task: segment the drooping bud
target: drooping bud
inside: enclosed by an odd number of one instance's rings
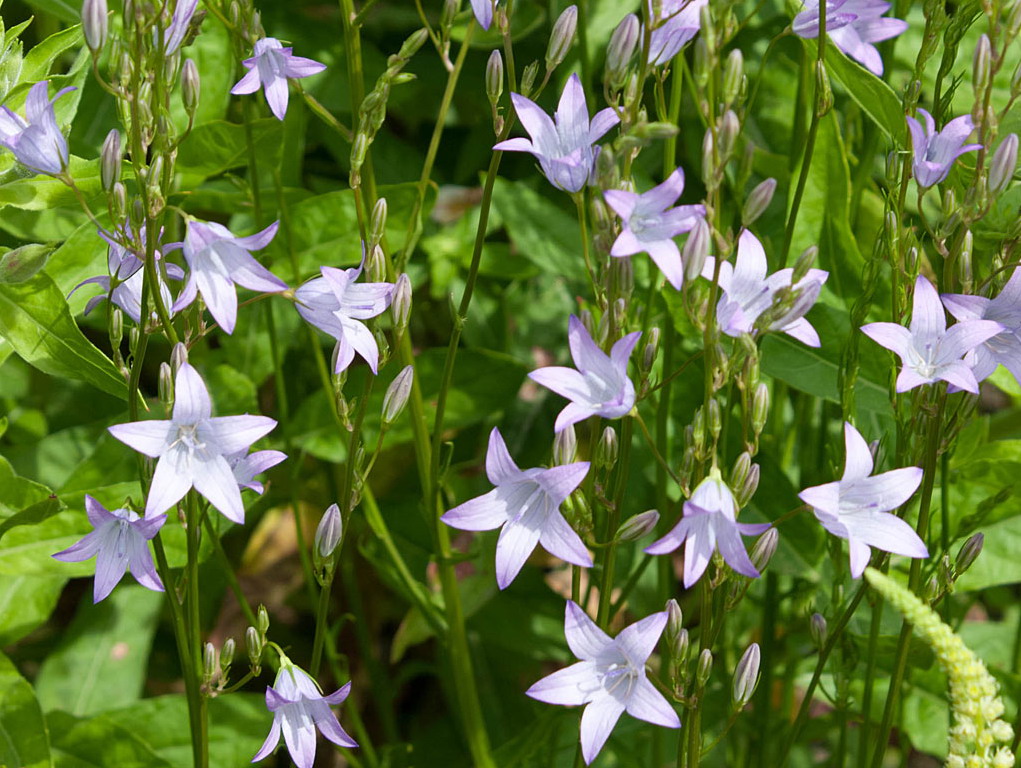
[[[812,639],[816,647],[820,648],[827,642],[828,634],[827,621],[820,613],[816,612],[811,616],[809,628]]]
[[[412,289],[410,279],[406,273],[402,273],[396,280],[391,309],[395,330],[398,336],[407,328],[410,318],[412,302]]]
[[[575,429],[573,423],[559,432],[555,434],[553,449],[554,463],[559,466],[567,465],[574,462],[577,452],[577,438]]]
[[[709,680],[713,663],[713,654],[709,648],[705,648],[700,652],[696,670],[696,680],[700,688],[704,688]]]
[[[749,554],[749,558],[756,569],[761,573],[765,570],[776,551],[778,546],[779,532],[774,526],[766,531],[757,538]]]
[[[988,87],[991,74],[992,58],[991,44],[988,35],[982,34],[979,39],[973,55],[973,87],[976,94],[984,93]]]
[[[578,14],[577,6],[571,4],[559,16],[553,27],[545,59],[546,70],[550,71],[556,68],[564,59],[574,40],[577,26]]]
[[[777,184],[776,178],[768,178],[756,186],[749,195],[744,204],[742,214],[742,223],[747,226],[754,222],[765,212],[772,200]]]
[[[709,254],[711,234],[708,224],[704,218],[700,218],[694,228],[689,234],[682,251],[686,280],[693,281],[700,275]]]
[[[102,146],[100,167],[103,190],[111,191],[120,178],[122,158],[121,139],[120,132],[116,129],[112,129],[108,134]]]
[[[607,469],[612,469],[617,460],[619,449],[618,437],[615,429],[611,426],[606,426],[596,447],[595,458],[595,463],[597,467]]]
[[[233,661],[236,650],[236,644],[234,639],[231,637],[226,639],[221,649],[219,660],[221,673],[225,676]]]
[[[201,91],[201,86],[199,73],[195,62],[190,58],[185,60],[182,68],[181,81],[181,87],[182,99],[185,110],[189,115],[193,115],[198,105]]]
[[[1006,189],[1013,177],[1018,162],[1018,134],[1010,133],[999,145],[993,155],[990,165],[988,180],[988,189],[990,194],[996,195]]]
[[[970,568],[982,551],[984,543],[984,533],[976,533],[967,539],[959,551],[956,560],[954,568],[956,576],[959,576]]]
[[[625,16],[615,29],[608,44],[604,79],[612,89],[619,90],[624,84],[627,76],[628,68],[638,43],[640,34],[640,24],[636,15],[632,13]]]
[[[407,403],[411,393],[414,377],[414,366],[408,365],[401,370],[390,384],[384,396],[382,412],[382,420],[385,427],[393,424],[403,411]]]
[[[487,63],[485,78],[486,92],[490,102],[493,106],[498,102],[503,92],[504,84],[504,65],[502,56],[499,50],[494,49],[491,54]]]
[[[81,13],[83,34],[90,51],[94,54],[98,53],[104,46],[108,35],[108,10],[106,0],[84,0]]]
[[[331,558],[341,539],[343,528],[341,514],[337,504],[332,504],[324,513],[317,527],[314,539],[314,554],[318,566]]]
[[[751,699],[758,685],[760,669],[760,649],[758,643],[752,643],[746,650],[736,667],[733,680],[732,695],[734,705],[739,709],[743,709]]]
[[[621,524],[616,533],[615,539],[620,542],[625,542],[638,540],[654,530],[659,521],[660,516],[658,510],[651,509],[632,517]]]

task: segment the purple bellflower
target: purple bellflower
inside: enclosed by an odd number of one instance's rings
[[[650,38],[648,59],[650,66],[661,66],[670,62],[700,31],[700,10],[708,4],[708,0],[666,0],[662,1],[661,24],[654,26]]]
[[[964,360],[971,363],[975,379],[980,382],[993,373],[998,365],[1004,365],[1021,385],[1021,269],[1015,269],[1011,277],[998,296],[992,299],[979,296],[967,295],[943,294],[941,298],[948,311],[960,322],[976,320],[989,320],[998,322],[1005,328],[1002,332],[990,338],[978,346]]]
[[[327,739],[341,747],[356,748],[357,744],[342,728],[330,705],[340,705],[349,695],[351,685],[350,681],[330,695],[324,696],[315,681],[309,674],[283,657],[273,687],[266,687],[266,706],[274,716],[271,729],[265,741],[251,762],[257,762],[269,756],[277,746],[282,733],[291,758],[298,768],[313,768],[316,751],[316,728]]]
[[[760,316],[770,308],[778,291],[791,287],[793,268],[781,269],[767,277],[767,259],[760,241],[747,229],[740,234],[735,263],[722,262],[719,269],[719,286],[724,292],[717,305],[717,319],[724,333],[733,337],[755,332],[756,323]],[[814,303],[828,277],[828,272],[811,268],[802,280],[792,287],[798,296],[790,311],[762,330],[783,332],[811,347],[820,347],[819,335],[804,316]],[[702,276],[712,281],[715,271],[715,259],[709,256],[703,268]]]
[[[265,491],[262,483],[255,480],[255,476],[264,472],[285,460],[287,456],[282,452],[275,450],[266,450],[247,453],[243,450],[226,458],[240,489],[250,489],[261,495]]]
[[[291,47],[283,47],[280,41],[274,38],[263,38],[255,42],[253,57],[242,61],[248,71],[230,92],[236,95],[253,93],[262,87],[268,104],[274,116],[281,120],[285,117],[289,99],[288,78],[304,78],[318,73],[326,69],[325,65],[310,59],[293,55]]]
[[[488,30],[492,23],[495,7],[497,0],[471,0],[471,7],[477,21],[483,30]]]
[[[565,614],[565,634],[569,648],[580,661],[539,680],[526,691],[527,695],[542,702],[559,705],[586,705],[579,725],[583,758],[590,765],[596,758],[622,714],[626,711],[633,717],[668,728],[679,728],[681,724],[676,712],[646,676],[645,664],[655,648],[669,619],[665,611],[653,614],[623,629],[615,638],[611,638],[596,625],[577,604],[568,600]]]
[[[541,368],[528,374],[532,380],[571,401],[558,415],[555,425],[555,432],[559,432],[571,425],[595,415],[610,419],[620,418],[630,412],[635,402],[635,388],[627,373],[628,360],[642,332],[631,332],[615,342],[609,356],[596,345],[583,323],[571,314],[568,335],[571,354],[577,370],[559,366]]]
[[[378,370],[378,346],[375,338],[363,321],[377,316],[384,312],[392,301],[396,285],[389,283],[356,283],[362,271],[361,266],[344,270],[325,266],[321,268],[322,277],[310,280],[295,291],[296,309],[307,322],[337,339],[335,373],[339,373],[351,365],[356,351],[367,363],[374,374]]]
[[[917,119],[910,116],[906,117],[911,137],[913,153],[913,174],[918,185],[926,189],[944,181],[957,158],[967,152],[982,149],[982,144],[964,144],[975,128],[970,115],[963,115],[948,122],[941,131],[937,131],[934,118],[925,110],[919,107],[918,111],[926,122],[924,129]]]
[[[180,48],[186,37],[199,0],[177,0],[172,18],[164,33],[164,54],[168,57],[172,55]]]
[[[832,42],[849,57],[857,61],[877,76],[883,75],[883,61],[874,43],[896,37],[908,29],[908,23],[902,20],[882,16],[891,8],[891,3],[884,0],[826,0],[826,32]],[[818,37],[820,29],[820,0],[804,0],[804,10],[795,17],[792,26],[793,32],[799,37],[813,39]]]
[[[901,468],[873,476],[873,458],[867,443],[855,427],[845,422],[844,430],[846,455],[844,472],[841,480],[803,490],[798,496],[812,508],[818,520],[832,534],[849,541],[851,574],[855,579],[861,576],[871,557],[870,547],[914,558],[928,558],[926,546],[908,523],[889,512],[905,503],[914,494],[922,480],[923,469],[915,467]]]
[[[718,470],[714,470],[695,489],[690,499],[683,504],[683,515],[680,521],[662,538],[645,549],[645,553],[657,555],[671,553],[685,542],[683,581],[686,590],[694,585],[704,572],[714,552],[718,549],[726,563],[736,572],[750,578],[757,578],[760,574],[751,562],[739,535],[756,535],[768,529],[770,524],[746,524],[736,522],[737,504],[730,489],[720,476]]]
[[[962,359],[966,354],[1006,329],[998,322],[990,320],[966,320],[957,323],[947,330],[945,313],[936,289],[924,276],[918,275],[915,285],[910,329],[891,322],[878,322],[865,325],[860,329],[878,344],[892,351],[901,358],[902,368],[896,382],[896,392],[902,393],[921,385],[934,383],[939,380],[972,393],[978,394],[978,382],[970,366]]]
[[[141,421],[112,426],[108,429],[114,437],[147,456],[158,458],[147,501],[145,515],[148,520],[174,505],[193,487],[230,520],[239,524],[244,524],[244,510],[237,478],[228,458],[246,449],[273,429],[277,422],[269,417],[250,415],[212,417],[208,390],[196,370],[186,362],[181,364],[175,377],[175,400],[171,419]]]
[[[444,523],[460,530],[481,531],[502,528],[496,548],[496,575],[499,588],[504,589],[513,581],[538,543],[551,554],[575,565],[592,568],[592,561],[581,539],[560,513],[561,505],[583,480],[589,469],[589,461],[548,468],[519,469],[511,457],[498,428],[491,431],[486,460],[487,476],[495,488],[448,511],[440,518]]]
[[[592,145],[620,121],[612,108],[601,110],[590,120],[583,88],[577,74],[571,74],[560,99],[554,121],[535,103],[521,95],[512,93],[511,98],[517,115],[531,139],[514,138],[495,144],[494,150],[529,152],[536,158],[548,180],[556,187],[570,193],[576,193],[585,187],[591,178],[599,148]]]
[[[7,107],[0,108],[0,144],[12,152],[18,161],[31,170],[58,177],[66,172],[69,160],[69,152],[66,139],[57,124],[53,106],[58,99],[76,87],[68,87],[58,91],[52,100],[48,99],[48,81],[41,81],[32,86],[26,98],[25,107],[26,118],[22,118]]]
[[[688,205],[671,207],[684,190],[684,171],[678,168],[661,184],[642,194],[620,190],[608,190],[603,193],[607,203],[623,221],[623,229],[611,248],[611,256],[622,257],[644,252],[650,256],[674,288],[680,290],[683,283],[684,270],[679,249],[673,238],[694,228],[700,218],[705,216],[705,205]]]
[[[85,495],[86,514],[94,530],[70,547],[53,555],[55,559],[67,562],[80,562],[96,556],[96,570],[94,584],[94,604],[105,599],[120,581],[128,568],[139,584],[153,591],[164,591],[164,587],[156,571],[147,542],[155,537],[167,519],[165,514],[142,520],[134,511],[126,509],[108,510],[92,496]]]
[[[188,223],[183,249],[183,255],[190,269],[188,280],[173,307],[175,312],[187,307],[195,300],[197,292],[201,294],[212,316],[227,334],[232,334],[236,324],[237,306],[235,283],[251,290],[271,293],[285,291],[288,286],[255,260],[250,251],[262,249],[271,242],[278,228],[277,222],[258,233],[247,237],[237,237],[221,224],[190,219]]]

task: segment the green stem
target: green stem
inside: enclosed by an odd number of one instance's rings
[[[596,278],[591,258],[591,247],[587,224],[586,191],[576,192],[572,197],[576,206],[581,236],[583,257],[592,292],[593,301],[598,302],[599,296]]]
[[[762,672],[756,695],[757,699],[755,710],[756,730],[758,737],[754,752],[757,756],[757,763],[760,768],[770,765],[769,758],[771,743],[770,725],[772,709],[773,671],[778,597],[778,576],[772,569],[766,572],[765,594],[763,600],[762,641],[760,645],[760,668]]]
[[[609,542],[604,554],[602,566],[602,575],[597,616],[597,623],[602,629],[607,629],[610,616],[611,597],[616,557],[616,532],[620,522],[621,510],[626,490],[633,431],[633,419],[625,418],[621,431],[619,458],[616,465],[615,491],[605,530],[604,540]]]
[[[190,636],[188,641],[192,662],[191,676],[193,680],[189,700],[189,711],[192,728],[192,738],[193,758],[195,768],[207,768],[208,764],[207,701],[200,689],[202,674],[201,658],[203,658],[201,636],[199,574],[198,575],[199,554],[200,522],[196,491],[188,491],[186,510],[187,538],[187,591],[186,602],[188,610],[187,627]]]
[[[882,599],[877,597],[876,602],[873,604],[868,644],[866,673],[864,679],[864,688],[862,698],[862,721],[860,727],[858,762],[859,768],[865,768],[868,760],[868,748],[871,732],[869,725],[874,687],[874,676],[882,611]]]

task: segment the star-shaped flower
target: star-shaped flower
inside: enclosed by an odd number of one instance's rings
[[[959,322],[947,330],[945,313],[936,289],[923,275],[916,278],[910,330],[896,323],[878,322],[863,326],[861,330],[878,344],[894,352],[901,358],[902,368],[896,383],[896,392],[905,392],[918,386],[943,380],[958,388],[978,394],[978,383],[972,369],[962,358],[973,349],[1005,330],[1004,326],[992,320],[968,320]]]
[[[999,294],[993,299],[970,295],[943,294],[941,298],[948,311],[960,322],[983,319],[998,322],[1004,327],[1003,331],[975,347],[971,356],[964,359],[971,363],[975,379],[980,382],[993,373],[998,365],[1004,365],[1021,385],[1021,269],[1015,269],[1010,279]]]
[[[531,139],[513,138],[494,145],[494,150],[530,152],[537,159],[545,175],[554,186],[570,193],[578,192],[588,183],[593,171],[599,148],[592,145],[620,121],[613,109],[607,108],[598,112],[590,122],[586,99],[578,74],[572,74],[563,91],[553,120],[535,103],[521,95],[512,92],[511,97],[517,116]]]
[[[814,303],[828,277],[828,272],[812,268],[793,288],[798,296],[791,310],[764,329],[755,329],[760,316],[772,306],[777,293],[782,289],[791,287],[793,268],[781,269],[767,277],[768,264],[761,242],[747,229],[740,234],[734,266],[725,261],[719,265],[719,285],[723,293],[717,305],[717,320],[724,334],[736,337],[759,330],[783,332],[811,347],[820,347],[819,335],[804,316]],[[708,257],[701,276],[712,281],[715,271],[715,258]]]
[[[684,270],[679,249],[673,238],[692,229],[705,214],[705,205],[687,205],[670,208],[684,190],[684,172],[679,167],[661,184],[642,194],[621,190],[608,190],[603,193],[607,203],[623,221],[623,229],[611,248],[611,255],[621,257],[644,252],[648,254],[664,274],[673,287],[679,290],[683,284]]]
[[[48,81],[41,81],[33,85],[26,97],[25,106],[26,118],[22,118],[7,107],[0,108],[0,144],[12,152],[19,162],[31,170],[54,176],[62,176],[67,169],[69,158],[67,141],[57,124],[53,106],[58,99],[76,87],[69,87],[59,90],[52,100],[48,99]]]
[[[94,582],[94,604],[105,599],[119,582],[129,568],[136,582],[153,591],[164,591],[164,586],[156,571],[147,542],[155,537],[167,519],[165,514],[142,520],[134,511],[122,508],[109,511],[91,495],[85,495],[86,515],[95,529],[70,547],[51,556],[56,559],[67,562],[80,562],[96,556],[96,570]]]
[[[919,107],[918,111],[926,122],[924,129],[917,119],[910,116],[906,117],[911,137],[913,153],[913,173],[916,181],[920,187],[929,188],[945,180],[957,158],[967,152],[981,149],[983,145],[976,143],[964,144],[975,128],[970,115],[963,115],[948,122],[941,131],[937,131],[934,118],[925,110]]]
[[[519,469],[511,457],[498,428],[491,431],[486,460],[487,476],[495,488],[448,511],[439,519],[452,527],[463,530],[480,531],[502,528],[496,550],[496,575],[499,589],[505,589],[518,574],[537,543],[552,554],[570,563],[584,567],[592,567],[592,561],[582,541],[560,512],[561,505],[580,484],[589,470],[589,461],[548,468]]]
[[[577,369],[555,366],[542,368],[528,374],[532,380],[571,401],[558,415],[554,431],[559,432],[573,424],[595,415],[610,419],[620,418],[631,411],[635,401],[635,388],[627,374],[628,360],[641,334],[635,331],[623,337],[614,344],[608,356],[595,343],[582,322],[572,314],[569,321],[569,344],[573,360]]]
[[[146,519],[150,519],[177,503],[193,487],[230,520],[239,524],[244,524],[244,509],[237,480],[228,458],[246,449],[273,429],[277,421],[263,416],[245,415],[212,417],[210,398],[205,384],[195,369],[187,362],[181,364],[175,377],[175,400],[171,419],[133,422],[110,427],[109,431],[114,437],[149,457],[158,458],[145,509]]]
[[[570,649],[580,661],[539,680],[526,691],[526,695],[546,703],[561,705],[586,705],[579,725],[583,758],[590,765],[601,750],[620,717],[625,711],[636,718],[668,728],[679,728],[681,724],[675,711],[664,697],[647,678],[645,664],[655,648],[668,621],[666,611],[653,614],[623,629],[615,638],[611,638],[596,625],[577,604],[568,600],[565,615],[565,635]]]
[[[757,578],[760,574],[751,561],[741,540],[741,535],[756,535],[768,529],[770,524],[748,524],[736,522],[737,505],[730,489],[723,480],[718,470],[713,470],[695,489],[690,499],[683,504],[683,517],[665,536],[645,549],[645,553],[657,555],[671,553],[685,543],[683,581],[686,590],[695,584],[704,572],[714,552],[718,549],[724,560],[734,571],[750,578]]]
[[[316,728],[327,739],[341,747],[354,748],[359,746],[342,728],[330,705],[340,705],[349,695],[351,685],[350,681],[330,695],[324,696],[315,680],[306,672],[283,657],[273,687],[266,687],[266,706],[274,716],[271,729],[265,741],[251,762],[257,762],[268,757],[277,746],[282,732],[291,758],[298,768],[312,768],[316,752]]]
[[[227,334],[232,334],[236,323],[237,307],[236,284],[255,291],[268,292],[281,292],[289,287],[255,260],[250,251],[262,249],[271,242],[278,228],[277,221],[259,233],[246,237],[237,237],[221,224],[190,219],[188,223],[183,249],[183,255],[190,269],[188,279],[172,310],[176,312],[190,305],[196,299],[196,292],[200,293],[214,319]]]
[[[262,86],[267,101],[274,116],[281,120],[285,117],[289,98],[288,79],[304,78],[318,73],[326,69],[325,65],[310,59],[293,55],[291,47],[283,47],[280,41],[274,38],[263,38],[255,42],[253,57],[243,61],[244,66],[249,70],[231,90],[232,94],[252,94]]]
[[[859,62],[877,76],[883,74],[883,62],[878,50],[873,44],[902,34],[908,27],[907,22],[894,18],[882,17],[890,9],[891,3],[884,0],[826,0],[826,32],[832,42],[849,57]],[[820,0],[804,0],[804,10],[795,17],[791,28],[797,36],[810,39],[818,37],[820,29]]]
[[[661,22],[658,26],[654,25],[650,38],[648,61],[651,66],[661,66],[668,63],[679,53],[681,49],[697,35],[700,30],[700,17],[701,9],[708,4],[708,0],[662,0]]]
[[[335,373],[340,373],[350,365],[356,353],[365,359],[373,373],[377,373],[378,359],[378,346],[375,338],[363,321],[377,316],[384,312],[393,300],[395,283],[356,283],[362,268],[339,269],[325,266],[321,268],[322,277],[313,279],[299,287],[295,293],[297,311],[308,322],[336,339],[337,347]]]
[[[905,503],[916,491],[923,477],[923,469],[915,467],[901,468],[872,477],[873,459],[867,443],[859,432],[848,422],[844,430],[846,455],[844,472],[841,480],[803,490],[799,496],[813,511],[820,523],[832,534],[849,541],[851,575],[858,579],[871,559],[871,547],[914,558],[929,557],[925,545],[908,523],[889,512]]]

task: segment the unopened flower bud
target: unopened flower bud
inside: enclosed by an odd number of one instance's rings
[[[688,630],[682,627],[678,631],[671,650],[674,659],[677,664],[684,664],[687,660],[690,648],[690,642]]]
[[[817,258],[819,250],[817,246],[813,245],[806,248],[798,258],[794,266],[794,271],[792,275],[792,285],[800,282],[807,274],[814,264]]]
[[[713,436],[714,441],[718,439],[722,430],[722,412],[717,398],[710,398],[708,405],[708,412],[707,425],[710,432]]]
[[[487,63],[485,77],[486,93],[491,104],[494,105],[498,102],[503,92],[504,84],[504,65],[502,56],[499,50],[494,49],[491,54]]]
[[[367,256],[365,269],[366,279],[369,282],[384,282],[386,278],[387,267],[385,254],[376,240],[376,244],[372,245]]]
[[[640,35],[640,24],[636,15],[632,13],[625,16],[615,29],[608,44],[604,79],[612,89],[618,90],[623,86],[627,76],[628,68],[638,43]]]
[[[715,159],[715,145],[712,131],[707,130],[703,139],[701,156],[702,166],[702,177],[707,186],[712,186],[716,166]]]
[[[519,86],[523,96],[528,97],[531,93],[538,73],[539,65],[538,61],[534,61],[525,67],[519,82]]]
[[[678,472],[678,477],[682,491],[685,495],[689,495],[691,485],[697,460],[696,450],[694,446],[689,446],[685,451],[682,457]]]
[[[746,507],[757,490],[760,478],[760,468],[758,464],[753,464],[750,469],[744,483],[740,488],[734,489],[735,493],[735,499],[739,507]]]
[[[103,143],[100,156],[101,160],[100,165],[102,186],[104,190],[111,191],[120,178],[122,161],[121,138],[120,132],[116,129],[111,129]]]
[[[111,211],[111,218],[116,221],[121,221],[125,218],[127,211],[127,193],[125,185],[120,182],[116,182],[113,186],[112,190]]]
[[[406,273],[402,273],[396,280],[391,309],[394,325],[398,335],[406,329],[409,323],[412,303],[412,289],[410,279]]]
[[[767,178],[752,190],[745,202],[742,213],[742,222],[746,227],[757,220],[768,207],[772,200],[777,184],[776,178]]]
[[[194,61],[190,58],[185,60],[183,65],[181,77],[182,99],[185,110],[189,115],[193,115],[197,107],[200,96],[200,78],[199,73]]]
[[[752,459],[751,454],[746,451],[741,453],[735,461],[731,473],[728,485],[732,488],[737,488],[744,484],[752,465]]]
[[[246,630],[245,637],[246,649],[250,662],[252,666],[259,666],[263,648],[262,638],[258,630],[253,626],[249,626]]]
[[[264,605],[260,605],[257,612],[257,626],[261,635],[265,636],[270,626],[270,621],[267,609]]]
[[[739,662],[734,673],[732,692],[733,702],[738,709],[743,708],[751,699],[758,685],[760,669],[760,649],[758,643],[752,643],[746,650]]]
[[[226,675],[233,661],[236,649],[235,640],[231,637],[226,639],[221,649],[219,656],[219,663],[221,674]]]
[[[648,342],[643,349],[641,364],[641,370],[647,373],[651,370],[655,361],[658,351],[660,336],[660,331],[658,327],[653,327],[650,331],[648,338]]]
[[[414,56],[429,38],[427,29],[421,28],[408,37],[404,42],[397,55],[401,60],[407,60]]]
[[[216,649],[212,643],[208,642],[203,647],[203,676],[205,680],[212,680],[219,670],[219,664],[217,660]]]
[[[440,21],[440,27],[448,31],[452,26],[460,5],[459,0],[445,0],[441,14]]]
[[[572,423],[555,435],[553,449],[554,463],[559,466],[567,465],[574,462],[577,452],[577,438],[575,429]]]
[[[316,560],[321,563],[332,557],[340,541],[340,537],[344,530],[344,524],[340,516],[340,507],[332,503],[323,514],[316,529],[314,544]]]
[[[595,458],[595,463],[597,467],[604,468],[608,470],[613,468],[617,460],[619,449],[619,444],[616,430],[611,426],[606,426],[596,447]]]
[[[727,110],[723,116],[718,130],[719,152],[723,162],[732,156],[741,127],[739,119],[733,110]]]
[[[999,194],[1008,186],[1013,177],[1018,162],[1018,134],[1011,133],[1001,142],[994,153],[991,161],[988,179],[988,190],[991,195]]]
[[[546,71],[554,70],[564,59],[573,42],[577,28],[578,12],[577,6],[571,4],[559,16],[553,27],[545,59]]]
[[[744,79],[743,56],[740,49],[734,47],[729,54],[724,67],[723,94],[724,103],[728,105],[733,104],[741,93]]]
[[[924,586],[922,592],[922,599],[930,604],[938,600],[942,593],[942,588],[939,576],[933,575],[928,580]]]
[[[167,362],[162,362],[159,367],[158,388],[158,393],[160,402],[168,411],[172,409],[174,402],[174,376],[170,366]]]
[[[753,430],[756,436],[760,435],[768,419],[770,400],[768,385],[764,382],[759,382],[756,388],[753,396],[751,417]]]
[[[988,86],[991,74],[992,58],[991,44],[989,38],[986,34],[982,34],[977,42],[973,56],[973,79],[972,84],[976,94],[984,93]]]
[[[685,278],[689,281],[693,281],[699,277],[709,254],[711,234],[709,226],[704,218],[700,218],[693,229],[689,234],[682,251],[683,260],[685,271]]]
[[[823,615],[817,612],[811,616],[809,627],[810,635],[817,648],[821,648],[826,643],[828,635],[827,621]]]
[[[699,655],[696,671],[696,680],[700,688],[704,688],[708,681],[711,673],[713,662],[713,654],[709,648],[704,648]]]
[[[668,638],[677,638],[682,629],[683,615],[680,607],[676,600],[672,598],[667,601],[665,606],[668,619],[666,629],[666,634]]]
[[[749,554],[749,557],[754,567],[761,573],[765,570],[776,551],[778,546],[779,532],[775,527],[771,527],[759,536],[756,540]]]
[[[625,542],[638,540],[654,530],[660,518],[658,510],[651,509],[630,518],[620,525],[616,533],[615,539],[620,542]]]
[[[967,539],[959,551],[956,560],[954,570],[956,575],[959,576],[969,569],[981,553],[984,543],[984,533],[976,533]]]
[[[82,20],[82,29],[87,45],[94,55],[103,47],[108,37],[108,10],[106,0],[85,0],[82,6],[81,16]]]
[[[370,242],[374,244],[380,243],[384,236],[387,221],[388,205],[385,198],[379,198],[373,207],[370,222]]]
[[[829,113],[833,106],[834,99],[828,73],[824,62],[817,60],[815,69],[816,79],[816,101],[815,112],[818,117],[822,117]]]
[[[409,399],[413,385],[414,371],[413,366],[409,365],[401,370],[390,384],[384,396],[382,414],[383,425],[388,426],[395,422],[403,411]]]
[[[180,369],[181,365],[188,362],[188,353],[187,348],[184,344],[179,342],[172,348],[170,363],[175,374]]]

